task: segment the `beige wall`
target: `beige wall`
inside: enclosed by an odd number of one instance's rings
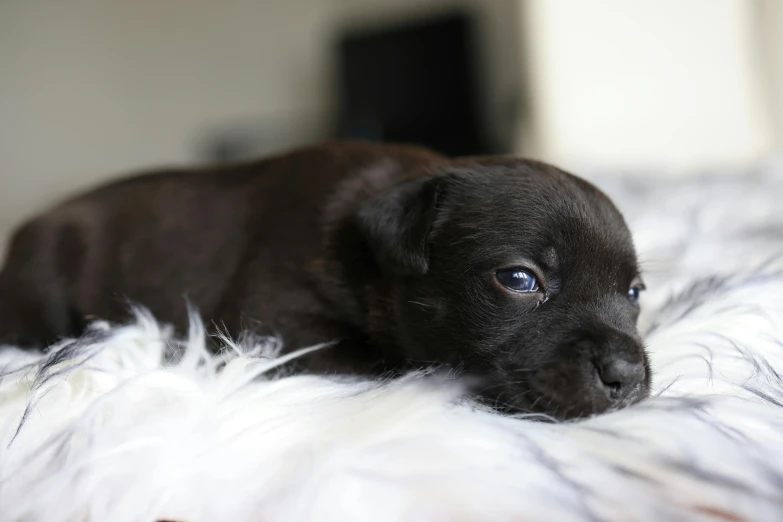
[[[757,28],[755,32],[755,41],[762,64],[761,75],[770,105],[770,110],[773,123],[774,140],[776,144],[783,144],[783,2],[779,0],[754,0],[753,7],[754,22]]]
[[[397,18],[460,4],[477,12],[484,29],[485,71],[500,78],[483,97],[492,115],[488,121],[499,134],[501,125],[514,126],[508,115],[507,100],[516,94],[517,0],[220,0],[5,0],[0,3],[0,242],[16,222],[69,192],[132,169],[193,161],[202,130],[243,121],[296,119],[296,129],[280,129],[270,148],[321,136],[331,120],[330,44],[334,28],[379,18]]]
[[[662,172],[751,163],[783,142],[783,2],[774,0],[428,0],[111,0],[5,0],[0,3],[0,239],[18,221],[66,193],[126,171],[146,166],[193,161],[202,130],[247,119],[295,117],[296,129],[281,129],[272,147],[321,135],[332,119],[329,41],[335,27],[403,17],[460,4],[479,13],[484,73],[495,79],[484,96],[490,129],[500,136],[507,127],[518,127],[517,150],[579,170],[582,166],[659,168]],[[519,92],[528,96],[528,120],[512,121],[510,103]]]
[[[782,142],[775,132],[774,96],[764,76],[771,71],[760,43],[763,28],[758,13],[761,1],[749,0],[525,0],[521,16],[532,95],[530,100],[534,118],[529,127],[521,128],[520,142],[536,155],[575,169],[584,166],[647,168],[670,172],[719,166],[744,165],[755,161]],[[783,42],[779,37],[773,48],[779,64],[778,72],[783,72],[780,61]],[[769,0],[767,8],[783,15],[778,0]],[[778,35],[780,31],[783,16],[777,16]]]
[[[0,4],[0,178],[0,231],[54,198],[122,170],[192,160],[197,132],[208,125],[219,125],[238,117],[295,113],[306,119],[321,120],[326,95],[322,79],[326,61],[324,4],[318,0],[221,1],[219,10],[213,0],[138,0],[134,1],[38,0],[9,0]]]

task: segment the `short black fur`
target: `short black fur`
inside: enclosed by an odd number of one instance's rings
[[[502,410],[540,413],[565,420],[630,405],[649,394],[650,368],[636,325],[638,309],[627,297],[639,276],[633,244],[624,220],[609,199],[589,183],[545,164],[508,157],[448,159],[418,148],[357,143],[337,143],[300,150],[254,163],[194,171],[168,171],[130,178],[76,197],[25,225],[16,235],[0,280],[0,341],[46,344],[62,337],[78,335],[91,317],[125,320],[128,301],[147,307],[156,317],[183,330],[187,324],[186,296],[205,318],[237,337],[247,328],[282,336],[288,349],[339,339],[339,344],[300,359],[301,371],[363,373],[397,372],[435,364],[461,374],[477,394]],[[518,293],[505,288],[494,276],[500,268],[522,268],[537,278],[536,292]]]

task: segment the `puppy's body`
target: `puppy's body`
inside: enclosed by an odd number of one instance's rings
[[[376,372],[429,363],[447,364],[478,376],[496,390],[487,396],[515,408],[570,417],[603,410],[619,403],[606,386],[611,356],[645,371],[629,380],[619,402],[639,399],[650,385],[646,359],[635,328],[636,312],[625,297],[638,271],[630,237],[619,213],[602,194],[585,182],[545,165],[509,158],[448,159],[419,148],[355,143],[334,143],[233,167],[148,174],[104,186],[65,203],[22,227],[14,236],[6,265],[0,276],[0,341],[40,345],[80,333],[89,317],[119,320],[127,318],[129,302],[146,306],[159,319],[184,330],[187,324],[186,298],[205,318],[235,336],[246,330],[282,336],[288,350],[339,339],[338,345],[301,359],[307,370],[334,372]],[[535,272],[542,285],[534,291],[510,292],[499,285],[500,269],[518,265]]]
[[[291,349],[350,336],[322,293],[320,277],[326,277],[325,220],[330,209],[334,214],[396,184],[405,176],[426,175],[426,166],[443,160],[432,152],[414,148],[347,143],[336,143],[241,165],[200,170],[162,171],[125,179],[81,195],[24,225],[12,238],[5,270],[0,274],[1,340],[38,346],[80,333],[88,317],[122,321],[128,317],[129,302],[147,307],[157,319],[174,324],[181,331],[187,327],[186,299],[207,319],[234,336],[250,329],[259,333],[279,333]]]

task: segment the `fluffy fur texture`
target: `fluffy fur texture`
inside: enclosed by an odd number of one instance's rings
[[[622,521],[633,520],[778,521],[783,513],[783,254],[783,164],[740,178],[716,177],[674,182],[595,179],[623,209],[634,231],[649,290],[643,297],[642,325],[654,369],[653,398],[630,408],[578,422],[557,424],[503,416],[472,406],[449,375],[415,374],[398,381],[366,381],[288,375],[275,339],[224,340],[226,349],[218,358],[207,355],[202,326],[194,320],[190,337],[179,341],[143,312],[132,326],[97,324],[84,339],[55,346],[43,355],[9,349],[0,354],[0,520],[110,521],[162,520],[193,521],[406,520]]]

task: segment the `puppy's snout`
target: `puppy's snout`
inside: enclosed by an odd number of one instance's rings
[[[646,369],[643,363],[639,362],[630,362],[626,360],[617,358],[609,358],[602,361],[595,362],[595,367],[599,382],[599,385],[603,387],[611,401],[620,401],[639,394],[642,390],[642,386],[646,377]]]

